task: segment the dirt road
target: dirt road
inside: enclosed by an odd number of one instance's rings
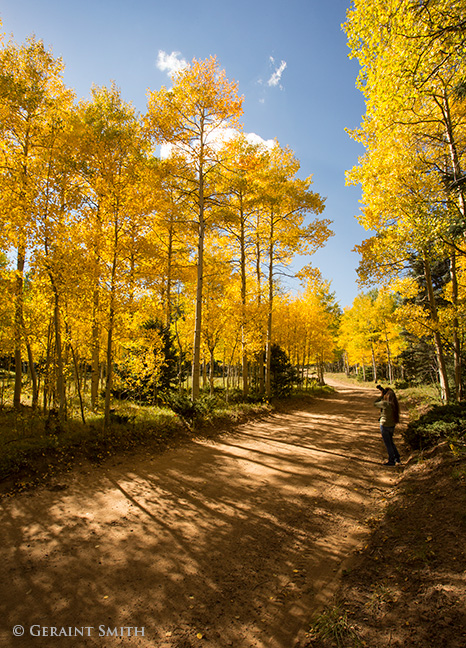
[[[198,441],[156,457],[145,454],[119,457],[100,467],[80,467],[60,478],[60,484],[1,500],[0,597],[0,646],[46,648],[50,646],[111,648],[118,646],[153,648],[228,647],[291,648],[299,644],[316,609],[329,598],[351,552],[364,541],[366,518],[390,491],[396,479],[396,472],[380,465],[385,457],[377,427],[374,391],[339,386],[335,395],[313,401],[300,410],[276,414],[258,422],[249,423],[215,441]]]

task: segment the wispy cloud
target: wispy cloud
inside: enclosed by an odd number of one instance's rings
[[[159,50],[156,64],[158,69],[166,73],[171,77],[176,73],[188,65],[187,61],[181,57],[181,52],[174,51],[169,54],[163,50]]]
[[[279,86],[281,88],[280,82],[282,77],[283,73],[287,66],[286,62],[282,60],[280,64],[277,67],[273,57],[270,57],[270,62],[275,68],[275,69],[268,81],[267,85],[271,87]]]

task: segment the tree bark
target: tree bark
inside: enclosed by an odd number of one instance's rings
[[[166,286],[166,308],[165,306],[166,317],[165,318],[166,326],[169,327],[171,323],[171,303],[172,299],[171,292],[172,274],[173,252],[173,243],[174,229],[173,225],[170,225],[168,233],[169,238],[168,239],[167,265]]]
[[[82,421],[85,425],[86,422],[84,410],[84,406],[81,388],[79,372],[79,368],[75,352],[73,346],[70,345],[73,361],[75,372],[76,387],[77,387],[79,401],[80,403],[80,408]]]
[[[462,375],[461,345],[458,333],[459,328],[458,307],[458,286],[456,268],[456,253],[453,247],[450,262],[450,276],[452,283],[452,303],[454,311],[453,324],[454,375],[455,377],[455,396],[457,401],[462,400],[463,394],[461,373]],[[456,144],[447,92],[445,91],[443,99],[443,113],[453,172],[454,182],[462,177],[462,170]],[[465,220],[465,202],[462,188],[460,187],[457,197],[458,207],[464,223]]]
[[[199,175],[199,211],[198,234],[197,276],[195,319],[193,350],[192,377],[192,400],[198,400],[200,392],[200,350],[201,342],[202,320],[203,277],[204,247],[205,232],[204,209],[204,187],[203,166],[201,163]]]
[[[54,297],[54,319],[55,341],[56,365],[56,381],[59,411],[58,412],[60,421],[66,419],[66,399],[62,349],[62,342],[60,316],[59,301],[59,295],[53,280],[51,278]]]
[[[92,315],[91,342],[91,407],[94,412],[97,406],[99,392],[100,370],[100,364],[99,360],[100,356],[100,329],[98,321],[99,299],[99,293],[98,288],[94,289]]]
[[[246,298],[247,292],[245,239],[245,230],[244,215],[242,201],[242,197],[240,197],[240,253],[241,275],[241,291],[242,325],[242,379],[243,383],[242,387],[243,391],[243,396],[247,397],[249,389],[248,362],[246,324]]]
[[[209,379],[209,383],[210,395],[213,395],[214,391],[214,371],[215,363],[214,352],[214,348],[210,348],[212,349],[209,349],[210,355],[210,362]]]
[[[373,342],[371,340],[371,353],[373,369],[373,378],[374,382],[377,382],[377,367],[375,357]]]
[[[23,291],[24,283],[25,245],[19,245],[17,252],[17,264],[15,282],[15,296],[14,337],[15,376],[13,404],[16,409],[20,409],[21,403],[22,379],[22,356],[21,349],[23,337]]]
[[[388,375],[390,385],[393,381],[393,369],[391,359],[391,354],[386,325],[385,319],[383,322],[384,328],[384,333],[387,352],[387,361],[388,365],[389,377]]]
[[[452,284],[452,302],[454,310],[453,325],[453,340],[454,362],[455,390],[455,397],[457,401],[461,401],[463,397],[462,372],[461,341],[458,332],[459,328],[458,307],[458,282],[456,264],[456,251],[453,249],[450,261],[450,276]]]
[[[115,321],[115,303],[116,281],[118,250],[118,231],[119,233],[118,217],[116,217],[114,228],[114,245],[111,274],[110,291],[110,299],[108,325],[106,361],[106,373],[105,396],[104,423],[106,427],[110,421],[110,411],[111,393],[113,381],[113,337]]]
[[[273,297],[273,264],[274,242],[273,243],[274,229],[273,215],[272,213],[270,228],[269,253],[268,282],[268,305],[267,322],[266,345],[266,360],[265,383],[265,393],[269,399],[271,395],[271,361],[272,339],[272,319]]]
[[[39,396],[38,389],[38,385],[37,374],[35,369],[33,357],[32,350],[30,343],[26,340],[26,346],[28,357],[28,361],[32,384],[32,408],[36,410]]]
[[[426,255],[424,255],[424,269],[429,303],[432,319],[434,326],[434,341],[437,359],[439,380],[442,400],[446,401],[450,401],[450,392],[442,342],[439,330],[439,321],[432,281],[430,265]]]

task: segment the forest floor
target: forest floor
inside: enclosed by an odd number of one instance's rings
[[[458,648],[466,646],[466,463],[442,447],[422,462],[402,448],[402,467],[387,467],[373,403],[376,390],[334,383],[335,393],[281,409],[263,419],[242,424],[228,432],[215,431],[161,454],[148,451],[118,455],[97,466],[83,462],[29,491],[3,496],[0,502],[1,541],[0,546],[0,646],[48,648],[52,646],[112,648],[118,646],[153,648],[297,648],[327,646]],[[310,629],[317,617],[321,633]],[[325,643],[324,631],[334,638]]]

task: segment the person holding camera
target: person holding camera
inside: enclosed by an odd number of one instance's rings
[[[379,421],[382,438],[388,453],[388,460],[383,465],[394,466],[401,461],[399,453],[393,439],[396,424],[399,423],[399,404],[395,392],[390,388],[385,388],[380,385],[375,386],[381,393],[380,397],[374,402],[375,406],[380,408],[380,414]]]

